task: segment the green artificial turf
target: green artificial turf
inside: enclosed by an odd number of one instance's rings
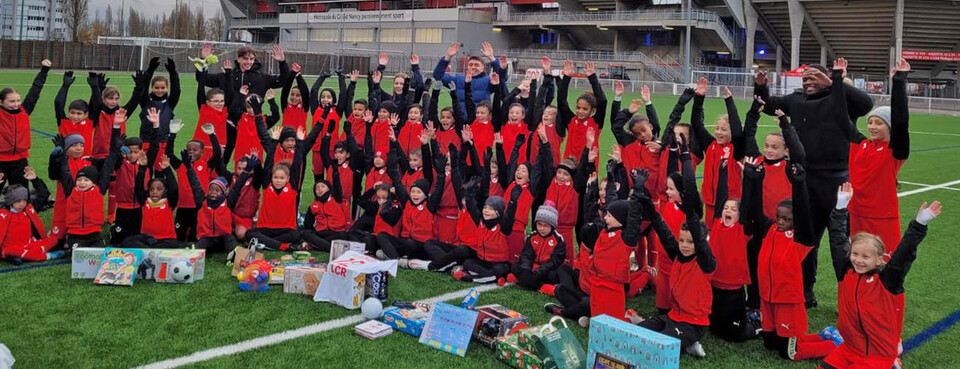
[[[17,360],[16,368],[113,368],[137,366],[356,314],[334,305],[314,302],[309,296],[286,294],[277,285],[264,294],[239,292],[222,253],[207,257],[205,279],[189,285],[158,284],[152,281],[138,281],[134,287],[95,286],[90,280],[69,279],[69,264],[0,274],[0,341],[10,348]],[[419,344],[415,338],[400,332],[373,342],[352,334],[352,327],[346,327],[200,363],[196,367],[224,368],[245,367],[492,368],[507,367],[497,362],[493,351],[473,342],[464,359]],[[903,224],[913,218],[921,202],[939,199],[944,205],[944,215],[933,222],[906,283],[907,299],[904,339],[910,338],[960,308],[960,296],[954,286],[956,251],[952,232],[960,225],[960,192],[955,188],[946,188],[900,198]],[[899,174],[899,181],[932,185],[960,179],[960,163],[953,159],[960,148],[960,128],[953,117],[913,114],[910,119],[912,155]],[[680,366],[698,368],[814,368],[815,362],[790,363],[765,350],[757,340],[741,344],[727,343],[708,335],[703,343],[708,355],[702,360],[683,355]],[[390,283],[390,300],[413,301],[467,288],[472,285],[454,281],[447,275],[402,269]],[[905,367],[931,368],[952,366],[960,357],[956,348],[960,342],[959,328],[954,326],[903,357]],[[550,319],[541,306],[554,299],[511,286],[482,294],[479,304],[499,303],[520,311],[539,324]],[[811,330],[836,323],[836,285],[826,248],[820,251],[818,294],[821,306],[808,312]],[[56,133],[53,103],[63,71],[53,71],[31,119],[34,130]],[[184,132],[193,133],[198,116],[194,98],[196,86],[191,75],[184,75],[182,97],[175,114],[185,122]],[[43,176],[52,144],[46,136],[34,132],[30,163]],[[25,95],[36,71],[1,71],[0,87],[13,86]],[[645,317],[655,313],[652,293],[647,291],[627,303]],[[111,84],[119,87],[124,102],[133,86],[128,73],[110,73]],[[676,101],[674,96],[653,96],[663,125]],[[708,99],[704,105],[707,124],[726,111],[720,99]],[[71,90],[70,99],[90,97],[82,73]],[[601,157],[605,157],[614,141],[608,128],[601,136]],[[573,323],[571,328],[586,348],[588,341],[587,331]],[[764,116],[758,137],[773,129],[773,119]],[[139,128],[139,118],[128,121],[128,131],[135,135]],[[359,82],[356,97],[366,97],[366,84]],[[901,192],[923,187],[902,183]],[[638,94],[625,94],[624,106]],[[749,105],[739,102],[741,117]],[[305,188],[312,186],[312,177],[307,175]],[[0,272],[14,266],[0,263]],[[50,210],[40,215],[49,223]],[[570,92],[571,104],[579,94]],[[450,103],[445,93],[441,105]],[[315,253],[324,262],[328,255]],[[612,87],[606,93],[612,102]]]

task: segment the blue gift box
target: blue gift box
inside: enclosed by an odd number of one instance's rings
[[[420,337],[427,319],[429,316],[429,312],[418,308],[412,309],[403,309],[396,307],[390,307],[383,312],[382,321],[396,330],[409,334],[415,337]]]
[[[664,335],[611,317],[606,314],[591,318],[589,329],[589,345],[587,357],[587,369],[598,368],[679,368],[680,343],[679,339]]]

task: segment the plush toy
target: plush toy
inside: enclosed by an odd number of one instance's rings
[[[265,260],[257,260],[252,262],[245,268],[238,273],[237,278],[239,282],[239,286],[240,290],[246,291],[263,292],[267,291],[272,268]]]

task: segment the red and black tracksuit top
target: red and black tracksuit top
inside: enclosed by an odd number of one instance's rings
[[[898,345],[901,339],[903,324],[903,306],[904,280],[917,256],[917,248],[927,234],[927,226],[912,220],[887,264],[881,268],[861,274],[856,272],[851,264],[848,254],[849,246],[848,215],[846,211],[834,209],[831,214],[829,228],[831,253],[838,282],[838,307],[839,313],[837,327],[844,339],[843,345],[855,353],[865,357],[881,357],[894,358],[898,356]]]
[[[0,161],[13,161],[28,158],[31,145],[31,127],[29,114],[34,110],[41,91],[48,75],[49,67],[42,67],[40,72],[36,76],[28,93],[24,98],[20,107],[14,110],[10,110],[0,107]]]
[[[409,155],[412,150],[420,148],[420,136],[423,131],[423,125],[421,122],[407,121],[400,130],[396,137],[401,149],[405,154]]]
[[[551,271],[556,269],[563,265],[566,258],[566,247],[563,239],[554,229],[549,234],[545,236],[540,235],[537,231],[528,236],[520,259],[521,268],[528,270],[535,271],[540,270]]]
[[[3,233],[0,236],[0,251],[11,249],[21,249],[33,239],[38,238],[42,238],[45,234],[45,229],[43,223],[32,204],[27,203],[27,207],[23,211],[15,212],[10,209],[5,207],[0,210],[0,229]],[[5,253],[0,252],[0,256]]]
[[[209,151],[212,144],[209,139],[209,135],[202,131],[201,125],[208,123],[212,124],[214,128],[214,133],[218,139],[226,139],[227,135],[226,130],[228,115],[228,110],[226,107],[218,111],[214,108],[206,104],[202,104],[199,110],[199,117],[196,129],[192,139],[203,142],[205,148]],[[240,151],[236,151],[240,156],[248,154],[249,150],[244,152]],[[284,117],[286,120],[286,113]]]
[[[168,239],[177,239],[174,222],[174,208],[171,204],[168,198],[163,198],[156,202],[148,198],[142,207],[142,219],[141,232],[150,235],[159,240]]]
[[[288,182],[285,186],[278,190],[274,188],[272,184],[268,184],[263,191],[262,198],[262,205],[258,215],[257,226],[261,228],[278,229],[297,229],[297,200],[298,194]]]
[[[337,232],[346,231],[348,227],[347,217],[343,210],[342,206],[331,195],[324,198],[318,198],[312,203],[309,210],[314,219],[314,230],[319,231],[333,231]]]
[[[231,234],[233,230],[232,213],[225,199],[219,206],[212,207],[205,200],[198,211],[197,238],[210,237],[217,237]]]
[[[58,132],[61,136],[65,137],[72,134],[77,134],[83,137],[85,143],[82,157],[90,157],[93,153],[93,148],[94,124],[92,120],[88,118],[77,123],[65,118],[60,121],[58,128]],[[112,127],[112,122],[111,120],[109,127]]]
[[[670,274],[670,296],[672,308],[667,315],[674,321],[703,326],[709,325],[709,317],[712,306],[712,298],[711,281],[717,268],[717,261],[707,241],[706,231],[696,214],[691,212],[685,220],[694,242],[694,253],[686,256],[682,254],[677,241],[671,230],[663,220],[661,216],[654,215],[651,223],[672,262]]]
[[[750,274],[747,259],[747,243],[750,237],[745,234],[742,224],[736,223],[729,227],[725,226],[721,218],[716,218],[709,232],[711,247],[715,252],[717,260],[717,266],[712,278],[713,287],[726,290],[732,290],[739,289],[746,285],[751,283]]]

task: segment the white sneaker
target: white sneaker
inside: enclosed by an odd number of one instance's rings
[[[402,257],[397,260],[398,264],[398,267],[403,268],[409,268],[409,259]]]
[[[407,262],[407,267],[411,269],[424,270],[428,270],[431,261],[422,260],[418,259],[409,259]]]
[[[692,345],[686,348],[685,352],[690,355],[698,358],[702,358],[706,356],[706,354],[700,342],[697,342]]]
[[[384,260],[388,259],[386,255],[384,254],[382,250],[377,250],[375,254],[376,258],[381,259],[379,260]]]
[[[578,323],[581,327],[588,328],[590,323],[590,317],[586,316],[583,316],[578,319]]]

